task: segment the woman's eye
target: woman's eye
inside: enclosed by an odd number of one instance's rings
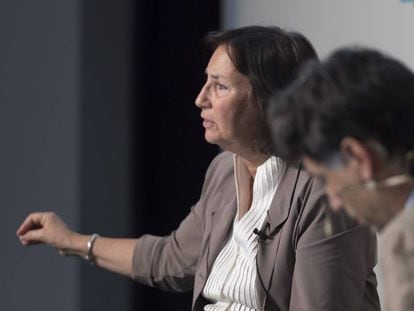
[[[216,88],[219,90],[227,90],[228,88],[228,87],[222,84],[218,83],[217,82]]]

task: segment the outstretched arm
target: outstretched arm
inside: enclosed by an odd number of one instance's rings
[[[28,246],[40,243],[49,245],[57,249],[62,256],[77,256],[85,258],[88,250],[88,242],[91,238],[91,235],[82,235],[71,230],[59,216],[52,212],[40,212],[29,214],[17,231],[17,235],[23,245]],[[132,268],[132,258],[135,245],[137,240],[135,239],[121,239],[98,237],[93,246],[93,255],[95,263],[99,266],[110,271],[127,276],[131,276]]]

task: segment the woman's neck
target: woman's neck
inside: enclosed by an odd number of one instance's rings
[[[225,146],[219,146],[224,150],[229,151],[237,155],[240,159],[246,166],[249,172],[253,179],[255,178],[257,167],[264,163],[270,156],[266,154],[259,150],[258,146],[251,144],[233,143]]]
[[[239,155],[242,162],[246,165],[247,169],[252,177],[252,179],[254,179],[256,174],[257,168],[258,167],[266,161],[269,157],[270,156],[262,153],[255,153],[247,156],[245,156]]]

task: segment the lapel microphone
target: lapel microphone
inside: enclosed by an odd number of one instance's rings
[[[259,237],[258,243],[259,242],[264,241],[268,239],[270,239],[270,235],[269,237],[265,232],[265,231],[270,225],[267,221],[262,227],[261,229],[255,228],[254,227],[253,233]]]

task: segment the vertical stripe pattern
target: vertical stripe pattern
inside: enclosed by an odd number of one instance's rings
[[[280,177],[285,166],[282,160],[271,156],[265,163],[258,167],[254,181],[252,202],[248,212],[239,219],[239,211],[233,223],[233,230],[230,238],[216,259],[203,291],[203,296],[213,302],[205,306],[205,310],[211,311],[226,310],[241,310],[246,311],[264,309],[259,304],[256,288],[256,259],[258,244],[258,236],[253,233],[254,228],[261,228],[274,196]],[[241,191],[249,191],[246,186],[250,177],[246,167],[242,163],[236,155],[234,160],[238,210],[241,203]]]

